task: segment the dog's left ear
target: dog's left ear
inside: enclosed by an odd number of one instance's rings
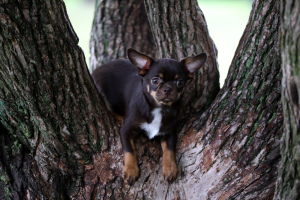
[[[138,69],[138,73],[142,76],[144,76],[147,72],[149,70],[150,66],[154,61],[154,59],[144,54],[140,53],[137,51],[131,48],[130,47],[127,51],[127,54],[129,59],[134,66]]]
[[[206,61],[207,59],[207,55],[206,53],[202,53],[193,57],[189,57],[185,58],[180,62],[184,64],[185,69],[188,73],[189,78],[193,78],[196,71],[202,67]]]

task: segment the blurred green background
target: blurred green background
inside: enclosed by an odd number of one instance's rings
[[[205,16],[210,34],[215,43],[218,50],[218,59],[220,74],[220,83],[222,87],[234,54],[249,18],[253,0],[198,0],[198,3]],[[95,0],[64,0],[66,4],[68,14],[72,24],[79,38],[79,45],[84,51],[88,67],[90,58],[89,45],[90,35],[94,13]]]

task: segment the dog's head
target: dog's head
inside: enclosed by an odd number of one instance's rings
[[[171,59],[161,59],[155,60],[148,56],[144,54],[140,53],[133,49],[128,49],[128,55],[129,59],[132,63],[138,70],[139,75],[143,76],[143,83],[145,87],[146,92],[151,95],[158,106],[170,106],[179,99],[182,93],[183,93],[183,89],[188,79],[193,78],[198,69],[206,62],[207,57],[206,53],[202,53],[193,57],[189,57],[184,59],[179,62],[175,60]]]

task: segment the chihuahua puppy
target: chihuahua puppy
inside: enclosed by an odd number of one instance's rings
[[[116,116],[120,116],[124,117],[124,122],[120,129],[120,133],[124,154],[124,159],[123,178],[129,184],[133,184],[139,175],[139,169],[137,164],[136,153],[134,145],[134,137],[142,131],[151,139],[157,136],[161,136],[161,145],[163,152],[162,172],[165,180],[171,182],[176,178],[178,170],[175,158],[175,149],[177,137],[175,131],[177,119],[179,99],[183,92],[184,87],[187,81],[192,78],[197,71],[206,61],[207,57],[206,53],[202,53],[193,57],[189,57],[184,59],[179,62],[172,59],[161,59],[155,60],[144,54],[140,53],[133,49],[128,49],[127,54],[129,59],[119,59],[100,66],[93,71],[92,76],[95,84],[100,94],[103,98],[109,110]]]

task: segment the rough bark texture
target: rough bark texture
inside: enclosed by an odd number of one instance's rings
[[[144,2],[140,0],[130,0],[126,1],[122,0],[97,0],[95,14],[91,36],[90,48],[91,54],[90,65],[91,63],[91,71],[102,64],[115,59],[127,57],[126,53],[128,48],[133,48],[155,58],[156,53],[156,49],[144,5]]]
[[[87,68],[82,50],[77,45],[78,39],[72,28],[67,15],[64,2],[60,0],[47,1],[31,0],[21,1],[0,1],[0,121],[8,129],[8,133],[1,132],[0,189],[1,197],[16,199],[63,199],[77,192],[81,182],[86,163],[90,162],[93,153],[107,148],[108,133],[114,134],[114,127],[101,102]]]
[[[168,1],[164,4],[152,1],[153,5],[147,6],[148,14],[155,16],[150,21],[154,32],[153,20],[157,17],[156,8],[160,8],[161,16],[174,16],[163,19],[164,25],[157,27],[159,34],[165,33],[175,41],[168,41],[172,49],[157,45],[162,56],[177,58],[204,51],[210,54],[210,59],[195,81],[186,89],[186,96],[194,89],[199,96],[185,99],[183,105],[187,112],[195,112],[207,106],[205,113],[192,115],[184,127],[178,126],[179,136],[176,155],[180,172],[175,182],[169,185],[162,177],[161,158],[162,153],[158,139],[149,140],[142,135],[135,141],[141,175],[133,186],[126,185],[121,177],[123,164],[121,143],[112,119],[106,110],[91,80],[81,51],[77,45],[77,39],[70,24],[62,1],[23,0],[21,4],[15,1],[0,2],[0,38],[1,42],[0,61],[0,120],[7,130],[1,134],[0,141],[0,197],[36,199],[216,199],[269,199],[273,197],[279,159],[279,140],[281,136],[283,119],[281,103],[281,82],[280,59],[278,52],[279,0],[256,0],[247,26],[232,63],[224,86],[213,103],[213,96],[218,89],[218,77],[215,48],[208,35],[205,21],[195,2],[182,1],[178,5]],[[188,25],[181,26],[174,19],[186,20]],[[178,28],[178,33],[188,33],[187,37],[175,37]],[[206,96],[205,101],[198,102],[200,95]],[[186,45],[179,52],[175,51],[181,44]],[[193,38],[193,34],[201,33],[203,38],[199,36]],[[209,91],[207,84],[214,84]],[[155,35],[156,44],[160,43]],[[201,24],[196,25],[199,19]]]
[[[280,17],[282,24],[280,30],[280,37],[281,53],[283,77],[282,82],[282,99],[284,114],[284,132],[281,144],[281,151],[282,159],[279,170],[278,182],[275,199],[281,200],[282,199],[288,199],[293,200],[300,199],[300,106],[299,96],[300,90],[300,67],[299,63],[300,57],[300,18],[299,14],[300,8],[300,2],[296,0],[281,0],[281,17]]]
[[[198,74],[193,81],[189,84],[187,89],[184,94],[181,109],[182,107],[182,113],[188,114],[188,113],[201,111],[204,108],[209,106],[216,96],[219,91],[219,74],[217,61],[217,50],[213,42],[208,33],[207,25],[203,14],[198,5],[197,0],[187,1],[181,1],[179,4],[177,1],[169,0],[162,1],[152,0],[145,0],[146,9],[153,33],[160,57],[177,59],[180,60],[185,57],[195,55],[204,52],[208,53],[208,59],[205,65],[199,70]]]
[[[178,155],[181,167],[185,173],[179,183],[184,186],[184,198],[191,199],[273,199],[277,174],[277,166],[280,158],[279,151],[279,142],[282,131],[282,108],[280,100],[281,78],[280,62],[278,50],[279,6],[279,1],[275,0],[262,1],[258,0],[253,3],[251,15],[234,57],[224,86],[207,112],[191,121],[180,139]]]

